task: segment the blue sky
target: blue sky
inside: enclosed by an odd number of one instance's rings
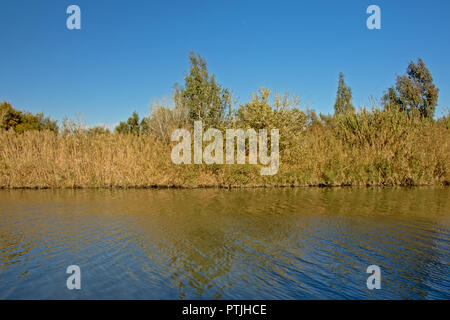
[[[81,115],[89,125],[102,124],[113,125],[127,118],[134,109],[142,115],[148,115],[150,102],[170,95],[175,82],[182,83],[188,64],[188,54],[192,49],[205,57],[211,71],[222,85],[232,89],[239,102],[247,102],[252,92],[262,86],[299,95],[304,105],[323,113],[332,113],[339,71],[344,72],[347,83],[352,87],[354,104],[358,106],[368,104],[370,96],[380,97],[386,88],[394,84],[396,75],[403,74],[409,61],[421,57],[429,68],[440,90],[438,116],[445,107],[450,107],[450,36],[450,1],[401,1],[357,0],[333,1],[265,1],[227,0],[177,1],[35,0],[0,0],[0,100],[10,101],[14,107],[34,112],[42,112],[56,119]],[[81,9],[82,30],[68,30],[66,26],[66,7],[76,3]],[[366,9],[371,3],[381,7],[381,30],[367,30],[366,25]]]

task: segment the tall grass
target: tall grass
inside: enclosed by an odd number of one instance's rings
[[[58,135],[49,131],[28,131],[21,134],[10,131],[0,131],[0,188],[76,188],[81,187],[98,188],[121,187],[227,187],[347,185],[416,185],[450,184],[450,132],[447,120],[433,121],[393,110],[387,111],[362,109],[356,114],[350,113],[334,117],[332,121],[311,123],[306,127],[302,125],[294,135],[284,138],[289,139],[289,144],[280,153],[280,168],[275,176],[261,176],[257,165],[173,165],[170,156],[172,145],[163,141],[152,134],[146,135],[95,133],[81,130],[67,134]]]

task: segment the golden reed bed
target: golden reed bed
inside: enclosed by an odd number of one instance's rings
[[[275,176],[261,176],[258,165],[176,165],[171,162],[171,145],[162,142],[152,135],[112,134],[95,134],[83,132],[61,135],[46,131],[29,131],[19,134],[12,131],[1,131],[0,136],[0,188],[94,188],[197,187],[225,187],[332,186],[350,185],[354,186],[397,185],[448,185],[450,180],[450,131],[445,123],[418,121],[405,124],[397,119],[389,118],[377,123],[373,117],[369,119],[345,119],[334,126],[312,125],[294,137],[284,137],[286,147],[280,151],[280,168]],[[282,140],[284,130],[280,130]]]

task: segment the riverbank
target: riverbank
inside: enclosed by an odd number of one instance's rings
[[[20,134],[12,131],[0,132],[0,189],[29,188],[194,188],[211,187],[220,188],[243,187],[247,188],[266,187],[345,186],[393,186],[446,185],[450,184],[450,132],[443,123],[431,122],[418,122],[402,128],[394,123],[387,125],[374,123],[371,131],[358,130],[353,133],[336,126],[311,125],[301,133],[283,140],[284,131],[280,132],[281,137],[280,164],[278,174],[271,176],[260,176],[261,165],[174,165],[171,160],[171,152],[173,145],[163,142],[152,135],[141,135],[109,133],[105,134],[82,132],[70,134],[57,134],[47,131],[28,131]]]

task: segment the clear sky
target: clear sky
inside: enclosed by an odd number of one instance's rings
[[[247,102],[252,92],[262,86],[299,95],[303,104],[323,113],[332,113],[339,71],[344,72],[346,81],[353,89],[353,100],[356,107],[369,103],[369,96],[380,97],[386,88],[394,84],[396,75],[403,74],[409,61],[421,57],[429,68],[440,91],[437,115],[450,105],[450,1],[374,0],[310,1],[190,0],[183,1],[121,0],[0,0],[0,100],[10,101],[16,108],[45,114],[59,120],[66,116],[74,118],[79,113],[89,125],[102,124],[113,125],[127,118],[134,109],[141,115],[148,115],[150,101],[171,95],[174,82],[182,83],[188,67],[188,54],[192,49],[205,57],[212,72],[223,86],[232,89],[239,102]],[[67,30],[66,25],[66,7],[76,3],[81,9],[81,30]],[[381,30],[368,30],[366,26],[366,9],[371,3],[381,7]]]

